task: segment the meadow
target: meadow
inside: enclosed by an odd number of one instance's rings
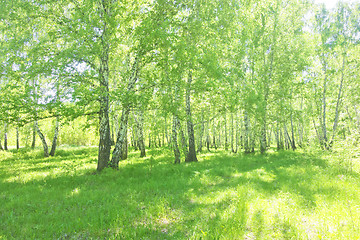
[[[0,239],[360,239],[360,185],[359,156],[357,151],[338,152],[306,151],[269,151],[266,155],[254,154],[233,154],[220,150],[199,154],[199,162],[174,165],[172,151],[164,148],[152,149],[147,152],[148,157],[142,159],[138,158],[139,152],[131,151],[128,159],[120,162],[120,170],[106,169],[100,173],[96,173],[97,155],[97,148],[85,147],[60,147],[55,157],[43,158],[41,149],[24,149],[0,152]]]

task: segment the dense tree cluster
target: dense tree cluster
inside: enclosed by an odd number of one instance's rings
[[[279,149],[294,149],[315,144],[329,151],[340,138],[351,138],[356,144],[360,130],[360,4],[339,3],[332,11],[308,1],[284,0],[269,1],[235,0],[180,1],[156,0],[130,1],[108,0],[41,0],[35,1],[13,0],[1,2],[0,25],[1,62],[0,93],[0,119],[3,142],[0,147],[7,150],[7,135],[9,124],[18,130],[27,126],[35,147],[35,133],[41,138],[45,156],[54,155],[61,125],[74,119],[87,117],[87,124],[97,124],[99,145],[98,171],[108,167],[118,168],[119,161],[126,158],[129,145],[141,151],[141,157],[146,156],[145,147],[169,145],[174,152],[175,164],[183,159],[188,162],[197,161],[196,154],[205,148],[224,148],[235,153],[239,151],[250,153],[257,149],[264,154],[273,143]],[[43,119],[54,119],[52,148],[49,154],[47,141],[39,123]]]

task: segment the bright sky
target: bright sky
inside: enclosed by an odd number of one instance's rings
[[[340,0],[315,0],[315,3],[325,3],[326,7],[329,9],[333,8],[337,5],[335,4]],[[353,2],[360,1],[360,0],[346,0],[346,2]]]

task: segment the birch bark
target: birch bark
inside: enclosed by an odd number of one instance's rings
[[[189,146],[189,151],[185,159],[185,162],[194,162],[198,161],[196,155],[195,145],[194,128],[192,120],[191,107],[191,91],[192,75],[190,70],[188,77],[186,92],[186,105],[187,125],[188,130]]]

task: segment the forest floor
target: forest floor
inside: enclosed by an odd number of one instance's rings
[[[148,157],[140,159],[138,152],[130,152],[129,159],[121,162],[119,171],[108,169],[99,174],[95,174],[97,154],[97,148],[81,147],[61,147],[55,157],[43,158],[41,149],[23,149],[6,152],[0,151],[0,239],[360,239],[360,157],[356,151],[326,153],[319,151],[270,151],[267,155],[254,154],[250,155],[226,153],[222,150],[202,153],[198,157],[200,162],[187,164],[174,165],[171,151],[166,149],[152,149],[147,152]]]

